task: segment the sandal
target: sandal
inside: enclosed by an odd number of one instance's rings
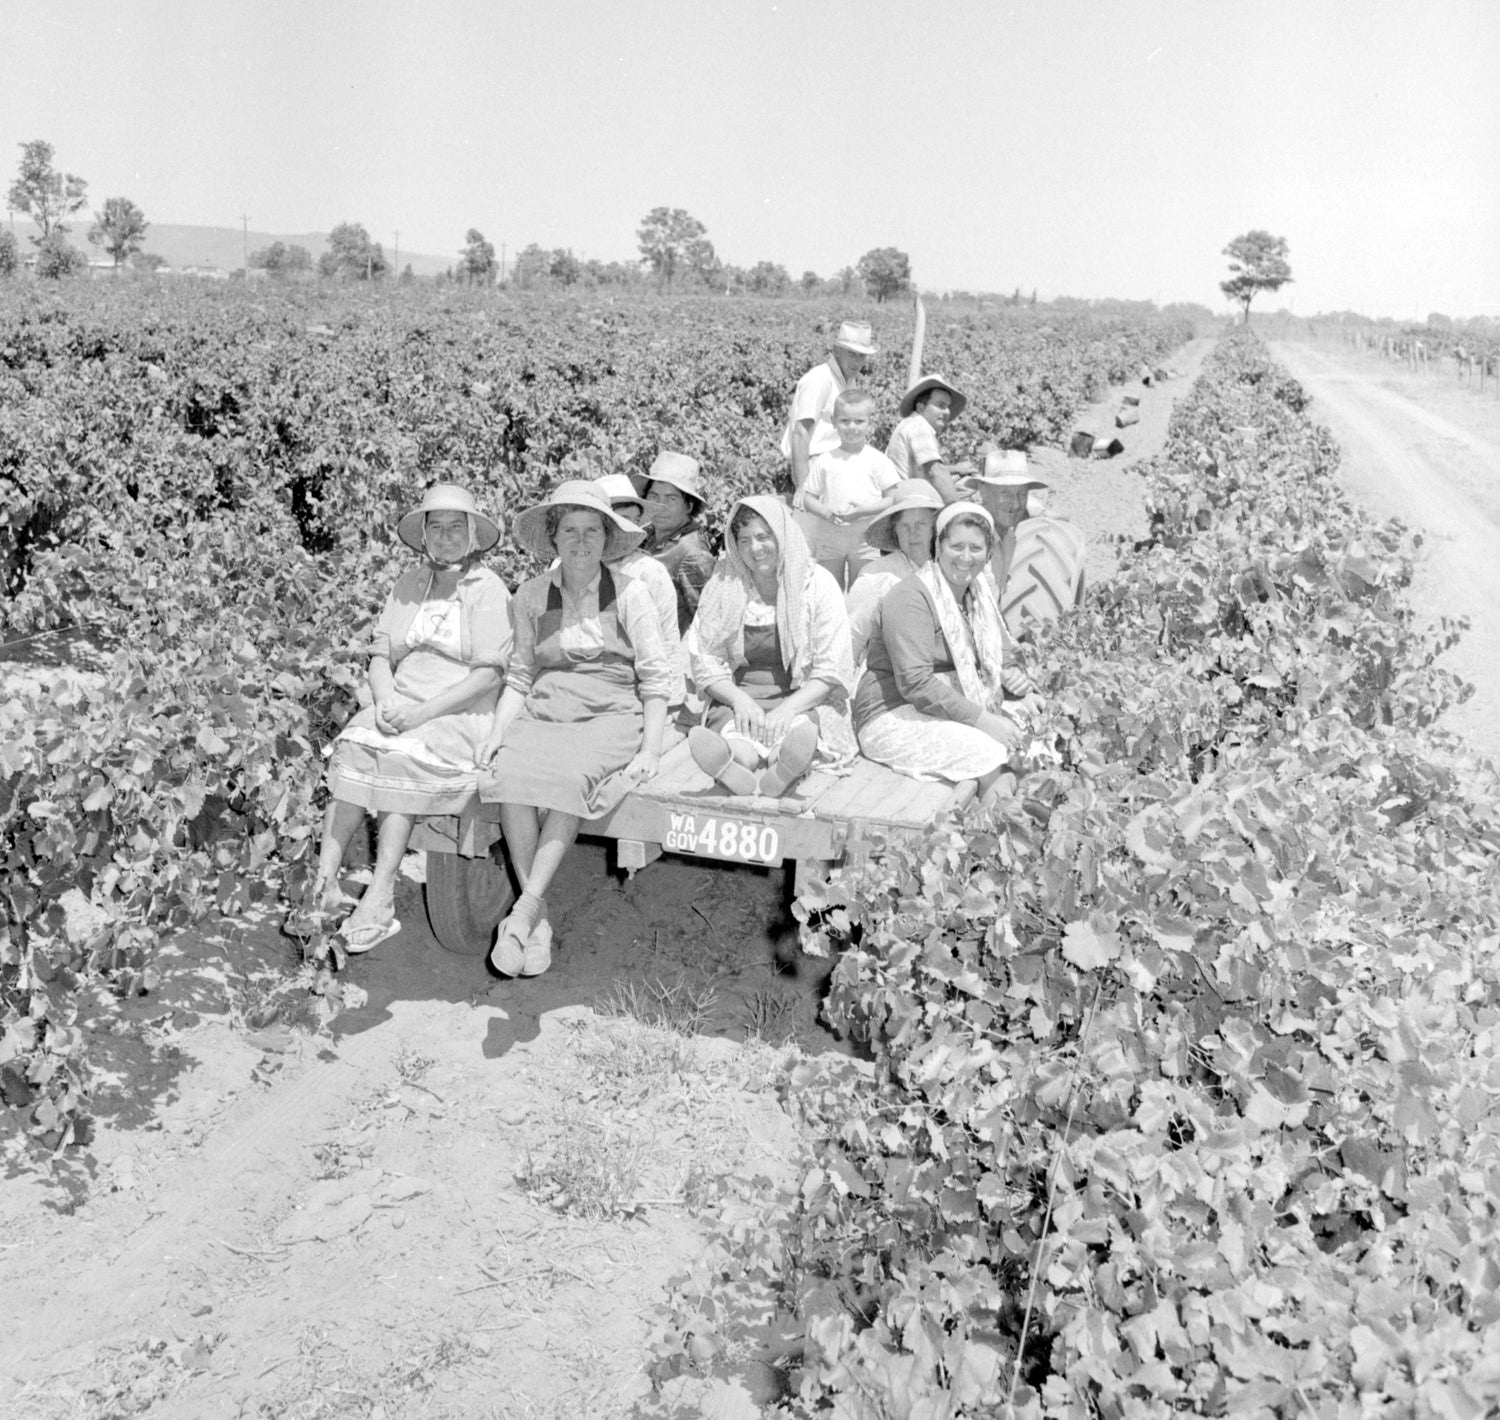
[[[401,930],[401,922],[393,917],[386,920],[353,925],[347,922],[340,927],[337,934],[343,943],[347,953],[354,955],[367,952],[380,943],[398,934]]]
[[[809,720],[800,720],[782,737],[772,762],[759,776],[758,792],[763,796],[780,797],[811,768],[818,742],[818,727]]]
[[[697,766],[731,794],[738,796],[750,796],[756,792],[756,776],[747,768],[736,760],[722,736],[702,726],[696,726],[689,731],[688,738],[690,752]]]

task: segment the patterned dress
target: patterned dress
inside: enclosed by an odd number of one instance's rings
[[[475,667],[487,666],[503,672],[510,656],[512,639],[509,592],[494,571],[476,565],[463,573],[451,598],[433,598],[434,570],[425,563],[402,574],[390,594],[373,633],[369,654],[390,660],[397,705],[418,705],[462,682]],[[419,815],[459,813],[474,795],[477,782],[476,751],[489,727],[499,692],[498,685],[465,708],[393,736],[376,727],[374,707],[361,708],[337,739],[328,774],[331,797],[374,811]]]

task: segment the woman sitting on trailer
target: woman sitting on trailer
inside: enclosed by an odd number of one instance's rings
[[[988,512],[973,502],[948,505],[937,517],[934,558],[888,593],[881,604],[867,651],[867,667],[854,699],[854,716],[861,748],[867,756],[913,778],[957,782],[975,778],[981,803],[994,797],[1009,750],[1019,743],[1022,732],[1018,719],[1036,707],[1035,691],[1019,668],[1005,665],[1006,638],[988,566],[998,537]],[[1017,704],[1001,710],[1007,694],[1017,698]]]
[[[851,631],[852,654],[856,667],[862,667],[868,643],[882,599],[894,587],[927,564],[932,556],[935,519],[943,506],[941,495],[926,479],[908,479],[896,484],[893,507],[872,520],[864,535],[866,543],[883,551],[883,557],[861,569],[846,595]]]
[[[500,803],[501,827],[521,894],[497,932],[490,962],[502,975],[537,975],[550,966],[552,938],[544,897],[584,819],[593,819],[614,806],[634,784],[657,772],[674,675],[651,596],[636,578],[613,575],[607,565],[640,544],[645,532],[614,512],[595,484],[576,479],[559,485],[546,500],[517,517],[514,537],[544,565],[556,557],[558,566],[523,583],[513,599],[514,645],[503,691],[479,750],[481,799]]]
[[[834,578],[817,564],[787,505],[771,495],[742,497],[731,510],[722,560],[704,589],[694,625],[693,678],[708,707],[703,724],[689,731],[689,744],[695,762],[733,794],[781,796],[814,765],[842,771],[856,754],[847,702],[854,678],[846,607]]]
[[[479,511],[471,493],[455,484],[438,483],[397,523],[397,537],[424,558],[398,578],[373,631],[367,675],[372,704],[358,712],[337,739],[328,775],[329,797],[310,906],[314,918],[336,911],[343,900],[337,876],[349,843],[367,811],[378,816],[377,853],[372,882],[339,930],[347,951],[362,953],[401,930],[393,911],[396,878],[415,818],[430,814],[457,814],[469,802],[476,788],[476,754],[495,707],[511,647],[510,596],[498,574],[478,564],[481,555],[499,543],[500,524]]]

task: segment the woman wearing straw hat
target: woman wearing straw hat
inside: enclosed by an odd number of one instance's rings
[[[976,503],[962,501],[947,506],[937,517],[933,559],[885,596],[867,650],[867,667],[854,699],[854,716],[861,749],[867,756],[911,777],[955,782],[975,778],[982,803],[993,797],[1010,748],[1020,741],[1020,725],[1000,710],[1005,695],[1026,696],[1032,689],[1022,672],[1005,664],[1005,634],[986,569],[997,538],[990,515]]]
[[[546,893],[583,820],[600,816],[658,768],[673,674],[652,600],[638,580],[613,576],[606,565],[641,543],[644,531],[616,513],[594,483],[570,479],[515,520],[514,538],[544,564],[556,557],[556,567],[523,583],[511,603],[515,637],[504,689],[479,749],[481,799],[500,802],[501,827],[522,894],[497,931],[490,962],[503,975],[537,975],[550,965],[552,932],[546,917]]]
[[[634,478],[644,498],[644,510],[650,526],[646,551],[664,565],[672,580],[677,594],[679,632],[685,634],[697,609],[701,593],[714,569],[715,559],[709,548],[706,530],[700,521],[706,504],[699,463],[687,455],[662,450],[653,462],[645,479]]]
[[[371,705],[359,711],[337,739],[327,781],[330,793],[312,898],[313,913],[331,913],[341,901],[337,875],[349,842],[367,810],[379,818],[377,853],[372,882],[339,931],[349,952],[364,952],[401,929],[394,915],[394,890],[399,867],[416,816],[461,812],[476,789],[476,756],[497,700],[512,641],[508,589],[494,572],[479,565],[479,556],[499,543],[500,524],[479,510],[471,493],[455,484],[438,483],[396,525],[399,539],[423,557],[398,578],[373,631],[368,672]]]
[[[740,499],[731,511],[723,559],[704,591],[690,641],[690,656],[695,684],[709,707],[703,724],[688,732],[694,762],[733,794],[781,796],[815,763],[841,770],[857,752],[848,715],[848,696],[854,680],[844,600],[831,574],[817,564],[789,508],[773,496],[757,495]]]
[[[863,567],[846,596],[855,666],[862,666],[867,645],[881,601],[891,589],[927,564],[932,554],[935,520],[943,505],[940,495],[927,480],[917,479],[897,483],[892,507],[871,521],[864,534],[866,543],[882,552],[880,559]]]

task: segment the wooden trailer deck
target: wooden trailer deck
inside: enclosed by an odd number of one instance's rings
[[[627,795],[609,814],[583,825],[582,835],[617,839],[619,864],[632,874],[665,852],[765,867],[794,862],[798,887],[809,877],[825,874],[867,830],[893,831],[926,829],[948,810],[966,805],[976,790],[972,780],[958,786],[913,780],[860,757],[845,776],[811,772],[784,797],[731,796],[696,766],[684,739],[666,751],[658,775]],[[429,918],[440,943],[450,950],[474,954],[487,951],[494,928],[509,905],[513,889],[494,851],[500,839],[498,805],[474,803],[461,816],[433,817],[416,825],[411,846],[428,851],[427,892]]]

